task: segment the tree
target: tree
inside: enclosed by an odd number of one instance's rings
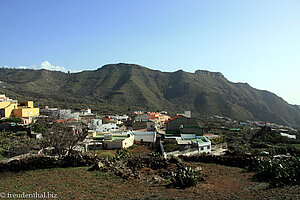
[[[86,125],[81,122],[67,122],[59,123],[56,121],[50,118],[41,118],[36,122],[37,126],[42,133],[44,141],[45,147],[52,147],[58,155],[59,157],[68,156],[73,152],[78,143],[83,141],[85,139],[88,134],[88,130]]]

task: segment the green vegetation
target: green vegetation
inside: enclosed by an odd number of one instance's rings
[[[199,179],[198,177],[200,174],[200,172],[197,172],[189,167],[184,167],[179,164],[179,168],[177,172],[176,173],[172,173],[171,181],[174,186],[176,187],[185,188],[195,186],[197,185]]]
[[[275,158],[267,159],[258,158],[254,164],[255,168],[254,170],[257,171],[256,178],[261,180],[270,182],[271,186],[290,185],[300,184],[300,158],[298,157],[286,157],[288,158],[282,157],[284,158]]]
[[[215,133],[221,136],[220,138],[212,139],[212,143],[219,143],[226,142],[230,154],[235,155],[259,155],[263,151],[264,151],[271,155],[286,154],[288,153],[292,155],[300,155],[300,151],[299,147],[300,141],[299,136],[299,132],[289,132],[289,134],[296,135],[297,139],[291,139],[280,135],[280,130],[272,129],[269,127],[256,128],[239,126],[236,124],[232,124],[225,122],[220,122],[207,119],[207,121],[202,120],[203,126],[206,132],[211,133]],[[240,131],[232,131],[230,127],[239,127]]]
[[[194,73],[188,73],[181,70],[175,72],[169,73],[152,70],[137,65],[125,64],[115,64],[104,66],[94,71],[85,71],[78,73],[66,73],[42,70],[0,69],[0,78],[5,84],[1,91],[8,96],[20,100],[30,99],[35,101],[38,106],[47,105],[66,108],[73,108],[90,107],[93,111],[106,114],[120,112],[127,113],[135,109],[150,110],[167,110],[171,112],[182,110],[191,110],[194,116],[197,115],[207,116],[218,115],[227,116],[236,119],[256,119],[294,126],[299,126],[300,122],[300,111],[298,107],[290,105],[274,94],[267,91],[261,91],[253,88],[246,84],[229,82],[222,74],[198,70]]]
[[[8,118],[0,120],[0,123],[22,123],[22,119],[17,117],[11,117],[9,118]]]
[[[180,148],[181,147],[177,144],[176,140],[172,139],[165,139],[163,142],[164,151],[166,152],[170,152],[179,150]]]
[[[4,159],[23,154],[31,152],[35,152],[39,150],[42,146],[40,142],[27,136],[27,132],[21,131],[15,133],[6,131],[1,131],[0,134],[0,159]]]
[[[300,151],[300,144],[291,144],[299,151]]]
[[[222,137],[219,137],[211,139],[209,140],[213,143],[211,144],[216,144],[225,142],[225,140],[224,136],[220,136]]]
[[[99,154],[100,159],[101,158],[104,158],[111,159],[115,157],[115,155],[113,153],[109,152],[103,152]]]
[[[171,152],[175,151],[180,150],[180,146],[176,144],[165,144],[164,147],[164,151],[167,152]]]
[[[122,148],[124,149],[120,149],[117,155],[117,158],[120,159],[124,159],[132,157],[132,155],[133,155],[129,149]]]
[[[152,152],[148,154],[148,156],[153,157],[160,157],[161,159],[162,155],[161,154],[155,151],[152,151]]]
[[[253,135],[251,140],[253,144],[254,143],[262,141],[267,144],[273,145],[276,144],[282,143],[286,143],[291,140],[286,137],[281,136],[278,132],[274,131],[272,131],[270,127],[262,127],[257,133]]]

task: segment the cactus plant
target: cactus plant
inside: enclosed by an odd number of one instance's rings
[[[200,171],[198,172],[189,167],[184,167],[181,165],[179,165],[179,168],[177,172],[176,173],[172,172],[171,176],[171,181],[174,186],[183,188],[195,186],[197,185],[199,179],[198,176],[200,173]]]

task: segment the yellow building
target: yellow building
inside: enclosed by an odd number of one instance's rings
[[[25,117],[34,117],[39,116],[39,108],[32,108],[22,107],[18,107],[18,108],[13,110],[13,116],[18,117],[24,118]]]
[[[160,114],[158,118],[159,123],[160,122],[164,122],[166,121],[171,117],[169,116],[164,114]]]
[[[33,101],[23,101],[19,103],[19,108],[20,106],[30,108],[34,108],[33,103]]]
[[[11,117],[13,113],[13,110],[17,108],[18,106],[18,102],[15,100],[10,99],[4,95],[0,95],[0,116],[3,117],[8,118],[6,117]]]
[[[39,116],[39,108],[34,108],[33,103],[33,101],[27,101],[21,102],[18,104],[19,103],[15,100],[10,99],[4,95],[0,95],[0,117],[8,118],[9,117],[17,117],[24,118],[24,122],[25,121],[30,123],[33,116],[34,117]]]
[[[170,118],[169,116],[164,114],[160,114],[158,118],[157,117],[157,122],[160,127],[161,127],[165,126],[165,122]]]

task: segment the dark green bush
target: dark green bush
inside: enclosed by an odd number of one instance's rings
[[[165,152],[169,152],[176,151],[180,149],[180,146],[176,144],[165,144],[163,145],[164,149]]]
[[[199,179],[198,176],[200,173],[201,172],[197,172],[189,167],[186,167],[180,166],[177,172],[175,173],[172,172],[172,175],[171,180],[172,184],[176,187],[185,188],[195,186],[197,185]]]
[[[27,132],[25,131],[19,131],[14,134],[17,136],[26,136],[27,134]]]
[[[0,123],[22,123],[22,119],[18,117],[11,117],[9,118],[8,118],[0,120]]]
[[[27,136],[27,132],[23,132],[21,131],[16,133],[5,131],[0,131],[0,155],[1,155],[8,158],[19,155],[28,153],[34,150],[39,150],[41,147],[41,145],[38,141]]]
[[[163,142],[163,144],[177,144],[177,141],[174,139],[164,139]]]
[[[117,155],[118,160],[119,159],[123,159],[132,157],[132,154],[130,150],[128,149],[122,148],[124,149],[120,149]]]
[[[276,158],[272,157],[274,158],[268,159],[257,158],[253,166],[253,170],[257,171],[257,174],[255,176],[257,179],[270,182],[271,186],[290,185],[295,185],[300,184],[300,158],[296,157],[288,157]]]

